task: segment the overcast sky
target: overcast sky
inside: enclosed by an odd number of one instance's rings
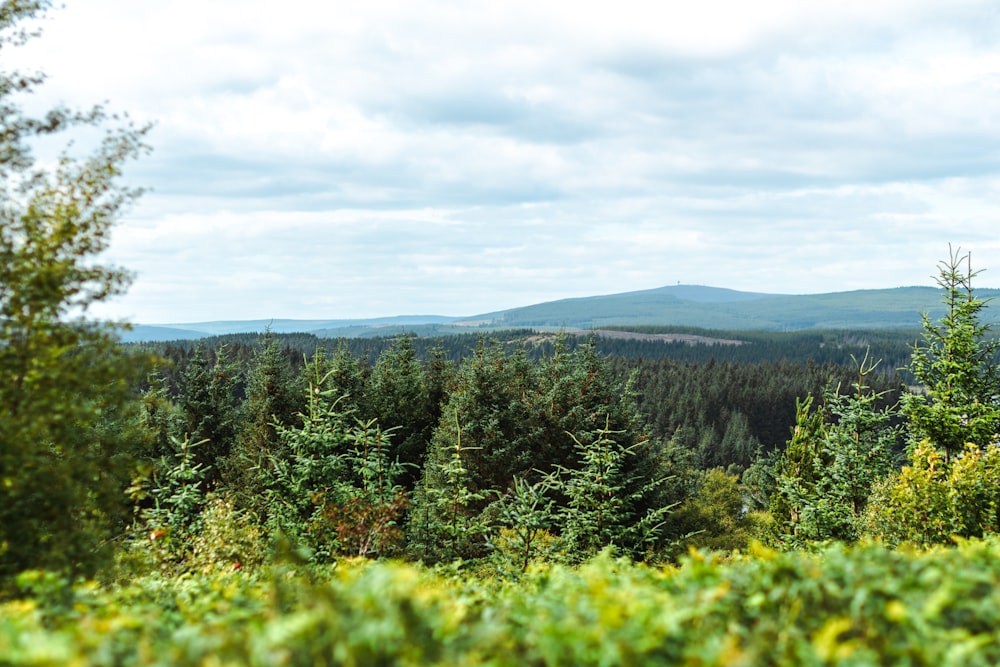
[[[158,124],[149,138],[155,152],[130,168],[131,179],[152,189],[116,228],[110,258],[137,273],[131,291],[100,313],[146,323],[269,318],[347,318],[410,314],[469,315],[568,297],[614,293],[684,283],[775,293],[810,293],[929,284],[950,243],[972,252],[982,288],[1000,286],[1000,5],[994,0],[925,0],[572,2],[505,0],[501,2],[238,0],[66,0],[67,8],[53,12],[41,38],[19,50],[18,62],[49,73],[43,98],[83,105],[108,100],[109,107]]]

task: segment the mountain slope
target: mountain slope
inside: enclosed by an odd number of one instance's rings
[[[169,340],[236,333],[259,332],[269,329],[277,333],[310,333],[322,337],[349,337],[397,334],[404,331],[441,335],[449,333],[508,328],[591,329],[620,326],[658,325],[730,330],[770,330],[919,328],[924,311],[935,321],[943,314],[940,289],[929,287],[903,287],[891,289],[851,291],[809,295],[786,295],[755,293],[695,285],[676,285],[641,291],[560,300],[462,318],[435,316],[402,316],[356,320],[256,320],[137,326],[125,340]],[[992,306],[983,311],[984,322],[1000,323],[1000,306]],[[976,295],[986,299],[1000,297],[999,289],[978,289]]]
[[[848,328],[867,329],[920,327],[922,313],[926,311],[933,319],[941,316],[940,289],[925,287],[907,287],[878,290],[864,290],[811,295],[782,295],[738,292],[704,287],[679,285],[644,291],[562,300],[480,315],[455,322],[481,326],[595,328],[611,326],[662,325],[692,326],[713,329],[747,329],[792,330],[830,328]],[[986,308],[985,321],[1000,321],[1000,308]],[[977,294],[985,298],[1000,296],[1000,290],[978,290]]]

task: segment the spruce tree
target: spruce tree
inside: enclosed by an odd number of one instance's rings
[[[246,397],[239,416],[240,423],[234,445],[222,465],[222,479],[241,508],[261,509],[262,492],[270,473],[273,460],[287,453],[277,430],[278,426],[293,424],[298,405],[303,402],[297,399],[290,367],[275,336],[269,330],[264,336],[248,373]]]
[[[937,282],[943,291],[944,315],[936,325],[925,312],[923,319],[923,343],[914,346],[910,369],[922,387],[922,392],[904,395],[903,408],[914,443],[927,439],[943,451],[947,460],[964,449],[968,442],[983,448],[996,441],[1000,425],[1000,367],[996,358],[1000,341],[990,335],[992,326],[982,321],[982,312],[988,302],[974,295],[972,281],[979,273],[971,270],[971,255],[957,250],[950,251],[948,260],[940,263]]]
[[[192,357],[182,375],[182,393],[178,400],[183,419],[182,429],[187,438],[203,443],[194,451],[194,461],[205,469],[204,480],[207,485],[212,485],[220,479],[223,460],[228,456],[236,436],[236,414],[232,389],[235,378],[235,370],[227,363],[225,346],[220,346],[214,350],[214,363],[210,358],[204,343],[199,342]]]
[[[368,383],[368,399],[374,417],[383,428],[394,428],[392,458],[406,466],[401,483],[411,489],[419,477],[419,468],[423,463],[433,431],[440,419],[440,406],[433,404],[429,398],[425,372],[416,356],[410,335],[396,338],[394,345],[379,356]]]
[[[592,432],[572,435],[579,460],[573,468],[560,467],[552,485],[568,499],[558,513],[562,539],[568,560],[578,562],[594,555],[606,547],[613,546],[621,553],[639,559],[653,549],[662,536],[664,525],[675,504],[664,502],[664,485],[671,481],[650,456],[650,444],[645,438],[631,444],[622,441],[623,432],[611,431],[607,417],[604,426]]]
[[[805,540],[834,539],[852,541],[861,537],[861,526],[868,499],[876,485],[888,476],[892,469],[892,453],[899,437],[898,428],[893,425],[896,406],[881,406],[884,395],[874,391],[867,385],[867,379],[877,365],[866,357],[857,363],[858,377],[850,392],[841,394],[839,386],[824,392],[824,404],[811,413],[812,396],[799,404],[796,429],[775,470],[776,491],[771,504],[772,515],[784,528],[790,544],[798,544]]]
[[[462,441],[463,465],[467,471],[471,492],[478,494],[507,488],[514,476],[526,473],[534,467],[538,438],[533,396],[536,389],[534,368],[521,350],[508,357],[499,343],[488,344],[481,339],[475,353],[463,361],[433,437],[425,468],[425,478],[435,479],[437,469],[451,465],[457,442]]]

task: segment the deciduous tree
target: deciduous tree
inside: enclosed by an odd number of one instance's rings
[[[98,257],[107,247],[111,228],[138,193],[121,185],[123,165],[144,151],[145,128],[137,128],[96,108],[80,112],[57,106],[42,117],[31,117],[18,104],[19,96],[33,92],[45,80],[42,74],[0,71],[0,580],[24,568],[49,568],[90,575],[101,562],[110,536],[122,526],[130,447],[113,429],[101,428],[101,423],[130,408],[132,381],[146,372],[142,364],[126,358],[117,345],[116,324],[88,319],[90,307],[124,291],[130,279],[125,271],[99,263]],[[47,13],[50,1],[4,0],[0,5],[0,52],[19,46],[33,36],[29,26]],[[35,159],[33,141],[83,126],[103,128],[107,134],[90,153],[73,155],[68,145],[54,166]]]

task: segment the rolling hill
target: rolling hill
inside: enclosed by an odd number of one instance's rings
[[[565,299],[466,317],[422,316],[402,316],[356,320],[260,320],[151,325],[137,325],[122,337],[127,341],[187,339],[233,333],[261,332],[268,328],[277,333],[310,333],[322,337],[355,337],[396,334],[407,331],[421,335],[442,335],[480,330],[520,328],[555,329],[590,329],[647,325],[668,325],[730,330],[886,329],[893,328],[919,328],[924,311],[934,320],[942,315],[941,290],[930,287],[902,287],[890,289],[863,290],[807,295],[785,295],[745,292],[705,286],[678,285],[646,290],[598,296]],[[1000,306],[985,308],[983,319],[987,322],[1000,323]],[[1000,297],[1000,289],[978,289],[976,295],[987,299]]]
[[[530,327],[598,328],[611,326],[672,325],[734,330],[874,329],[919,327],[925,310],[933,319],[943,314],[940,289],[928,287],[904,287],[891,289],[851,291],[810,295],[786,295],[751,293],[708,287],[679,285],[635,292],[562,300],[481,315],[452,323],[511,328]],[[1000,308],[986,309],[985,321],[1000,321]],[[1000,296],[1000,290],[977,290],[978,295],[984,298]]]

